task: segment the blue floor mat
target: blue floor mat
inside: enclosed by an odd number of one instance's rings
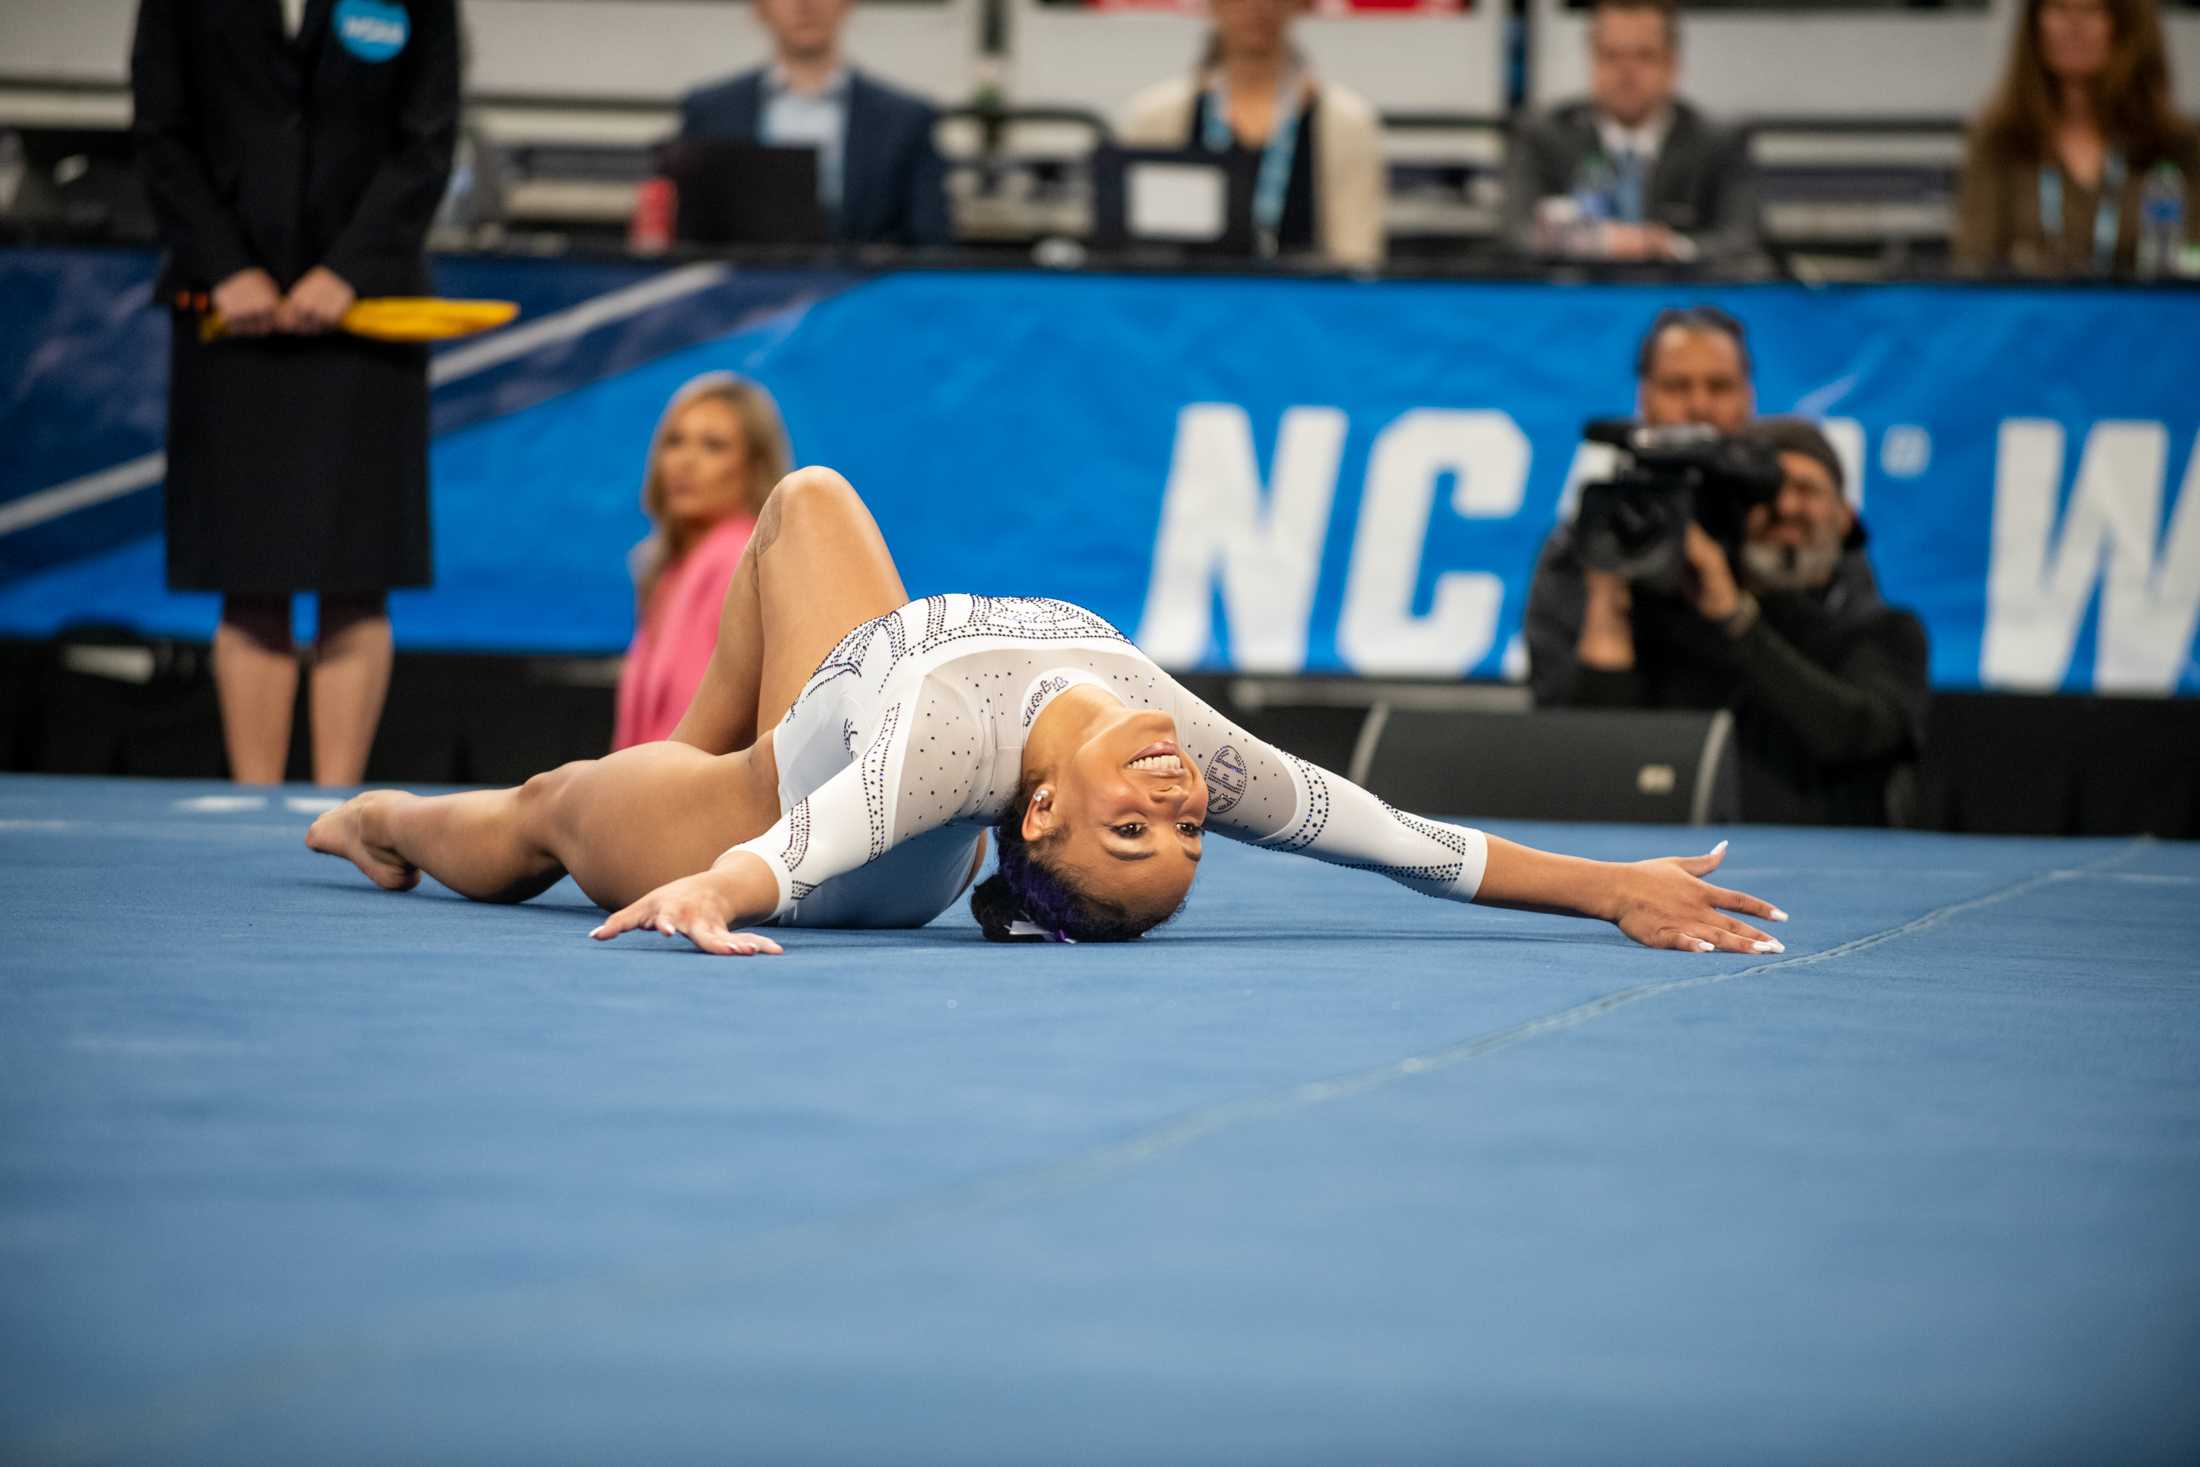
[[[0,1460],[110,1462],[1697,1462],[2194,1460],[2200,1431],[2200,846],[1741,828],[1723,877],[1791,910],[1779,959],[1648,953],[1600,925],[1439,905],[1372,878],[1216,841],[1187,914],[1140,944],[993,947],[958,910],[916,934],[791,933],[785,959],[712,960],[660,938],[589,944],[597,913],[568,883],[524,907],[476,906],[433,886],[392,896],[299,844],[307,813],[224,786],[8,777],[0,791]],[[1702,849],[1700,831],[1507,825],[1501,833],[1589,855],[1630,858]]]

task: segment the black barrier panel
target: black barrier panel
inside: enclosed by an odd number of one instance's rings
[[[1259,705],[1234,705],[1229,677],[1189,677],[1192,689],[1256,735],[1337,773],[1356,776],[1394,806],[1473,818],[1686,822],[1737,818],[1730,746],[1720,747],[1712,714],[1430,711],[1349,702],[1325,679],[1321,701],[1294,702],[1288,687],[1267,683]],[[1942,693],[1933,700],[1917,810],[1921,827],[1970,833],[2200,837],[2200,700]],[[89,628],[55,642],[0,640],[0,768],[20,772],[219,777],[224,773],[218,719],[205,645]],[[367,775],[372,783],[512,783],[566,761],[606,751],[614,717],[610,661],[401,652]],[[289,775],[308,776],[302,697]]]
[[[2200,838],[2200,699],[2017,696],[1943,693],[1932,700],[1920,822],[1932,829],[1997,834],[2105,835],[2146,833],[2167,838]]]
[[[0,767],[19,772],[218,779],[227,773],[209,652],[203,644],[137,636],[124,630],[86,628],[50,643],[0,641]],[[512,784],[573,759],[596,757],[609,751],[615,692],[605,661],[400,653],[395,662],[386,711],[368,762],[367,783]],[[292,782],[310,779],[309,676],[301,679],[285,773]]]
[[[1395,806],[1478,819],[1559,819],[1610,822],[1690,824],[1735,819],[1738,787],[1728,716],[1723,713],[1567,710],[1529,713],[1403,711],[1378,708],[1362,754],[1365,785]]]

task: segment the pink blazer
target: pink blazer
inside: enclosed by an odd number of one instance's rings
[[[618,689],[614,749],[668,738],[678,724],[703,677],[713,651],[725,593],[756,523],[752,517],[738,516],[717,526],[680,561],[664,570],[626,657]]]

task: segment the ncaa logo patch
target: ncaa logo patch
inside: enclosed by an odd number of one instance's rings
[[[371,63],[386,62],[400,53],[409,39],[409,15],[401,3],[384,3],[380,0],[340,0],[331,19],[334,32],[347,51],[360,60]]]

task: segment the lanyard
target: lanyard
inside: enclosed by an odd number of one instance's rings
[[[1624,223],[1642,223],[1645,217],[1644,201],[1646,168],[1643,154],[1631,147],[1621,149],[1617,158],[1610,160],[1614,177],[1612,211],[1617,220]]]
[[[1280,76],[1272,129],[1260,159],[1253,202],[1254,221],[1262,255],[1274,256],[1279,250],[1281,224],[1298,142],[1302,82],[1295,67]],[[1234,143],[1219,75],[1210,80],[1206,96],[1202,145],[1209,152],[1227,152]]]
[[[2121,198],[2127,166],[2120,154],[2112,150],[2105,155],[2100,184],[2100,197],[2094,222],[2092,263],[2095,269],[2106,270],[2113,266],[2120,225]],[[2044,163],[2038,173],[2039,211],[2044,236],[2058,251],[2062,248],[2064,179],[2060,168]]]

